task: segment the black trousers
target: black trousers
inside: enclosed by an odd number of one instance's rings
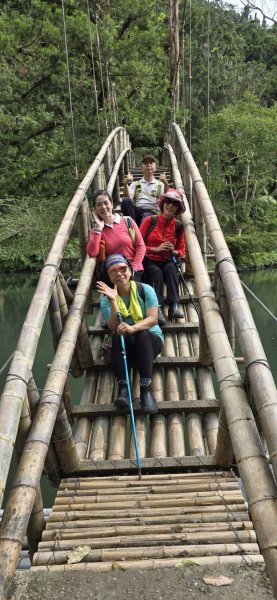
[[[123,216],[130,216],[137,224],[139,226],[144,218],[149,215],[156,214],[155,212],[147,209],[140,208],[136,206],[135,202],[129,198],[124,198],[121,204],[121,208]]]
[[[124,338],[126,351],[127,362],[129,370],[133,366],[137,367],[141,378],[146,378],[151,379],[153,367],[153,361],[161,351],[163,343],[160,337],[148,330],[144,330],[134,334],[134,342],[130,339],[130,335],[127,334]],[[125,380],[126,376],[122,351],[121,336],[115,333],[112,339],[112,365],[118,380]]]
[[[144,271],[144,278],[145,282],[150,284],[154,288],[160,304],[163,305],[163,284],[165,283],[167,287],[167,300],[168,304],[177,303],[179,302],[179,280],[176,268],[172,261],[153,261],[146,257],[143,259]]]

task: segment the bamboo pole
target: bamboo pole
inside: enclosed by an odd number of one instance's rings
[[[64,292],[58,278],[56,283],[58,302],[59,303],[61,319],[62,327],[66,326],[65,325],[68,314],[68,308]],[[80,364],[79,359],[77,353],[76,346],[73,353],[71,362],[70,371],[73,377],[81,377],[83,373],[83,370]]]
[[[188,169],[192,178],[197,196],[202,209],[208,232],[216,257],[221,278],[231,311],[243,356],[245,357],[245,361],[252,390],[270,454],[275,475],[277,478],[277,442],[276,438],[277,422],[277,392],[271,371],[267,367],[267,360],[250,310],[237,272],[206,189],[179,127],[174,124],[173,126],[182,149]]]
[[[43,503],[41,490],[39,482],[36,487],[36,493],[34,503],[27,528],[27,535],[30,559],[32,563],[33,554],[37,551],[39,541],[41,540],[42,532],[45,527],[45,522],[43,510]],[[19,424],[18,433],[15,444],[15,450],[17,458],[17,462],[19,463],[32,423],[30,407],[27,392],[23,404],[21,417]]]
[[[105,525],[104,524],[100,527],[87,528],[83,527],[77,527],[74,529],[56,529],[44,530],[42,538],[42,541],[47,541],[70,540],[82,538],[83,539],[97,537],[114,537],[134,534],[135,535],[149,535],[157,533],[163,534],[172,532],[172,524],[165,523],[161,524],[147,525],[143,524],[137,525],[132,525],[128,523],[128,525],[119,524],[115,526]],[[254,530],[251,521],[230,521],[228,522],[189,523],[180,524],[178,531],[179,533],[183,532],[190,533],[194,532],[205,533],[206,536],[212,530],[221,531]]]
[[[176,567],[183,567],[187,564],[186,559],[174,559],[149,559],[141,560],[112,562],[90,563],[83,563],[61,565],[39,566],[35,567],[35,571],[65,572],[83,571],[104,572],[113,571],[117,568],[124,571],[131,569],[143,569],[147,570],[171,568]],[[232,564],[245,567],[247,565],[251,565],[264,562],[262,556],[255,554],[246,555],[240,556],[221,556],[195,557],[191,560],[187,559],[190,565],[209,566],[222,566]]]
[[[81,259],[81,263],[83,266],[86,256],[86,247],[88,242],[89,236],[89,209],[87,197],[85,196],[79,210],[78,217],[78,225],[79,243]],[[106,155],[107,157],[108,149]]]
[[[187,205],[187,211],[182,218],[185,225],[185,234],[190,251],[198,295],[201,299],[202,311],[214,366],[220,387],[222,403],[240,473],[247,495],[252,518],[257,531],[259,543],[268,568],[274,590],[277,592],[277,524],[276,506],[277,489],[268,465],[254,419],[245,394],[240,376],[211,287],[210,281],[204,265]],[[276,446],[276,426],[274,443],[271,436],[273,432],[266,416],[272,413],[272,422],[276,425],[274,400],[269,402],[269,412],[263,404],[270,386],[268,377],[264,378],[264,367],[258,370],[261,377],[259,386],[263,380],[266,387],[263,391],[263,400],[257,393],[257,402],[260,406],[271,447]],[[239,300],[238,308],[243,315],[244,328],[239,317],[235,316],[236,311],[232,311],[242,347],[248,347],[242,329],[245,328],[247,339],[250,332],[249,326],[251,318],[245,309],[245,304]],[[210,225],[213,218],[213,209],[209,199],[205,196],[209,212],[209,218],[206,214],[206,206],[201,200],[201,207],[207,219],[208,232],[214,249],[217,254],[217,232],[221,231],[216,217],[216,230]],[[192,158],[188,159],[189,152],[179,128],[175,126],[179,141],[185,154],[187,164],[191,165],[190,170],[195,187],[199,185],[196,175],[201,179]],[[234,289],[236,289],[235,296],[238,300],[237,289],[237,278],[233,280],[234,287],[230,291],[230,298],[227,284],[228,276],[224,282],[226,294],[231,305]],[[222,263],[221,279],[225,272],[235,273],[233,265],[229,271],[230,263]],[[175,186],[182,187],[181,181],[176,170]],[[253,486],[252,472],[255,472],[259,487]],[[172,147],[167,145],[174,165],[175,161]],[[227,247],[223,237],[220,233],[221,247]],[[222,463],[223,454],[217,453],[217,460]],[[249,346],[249,352],[244,353],[248,362],[251,354]],[[222,258],[222,253],[218,250],[218,257]],[[251,338],[253,344],[256,334]],[[257,359],[255,343],[254,354]],[[254,385],[257,379],[252,377]],[[222,441],[222,434],[219,429],[220,437]],[[203,182],[199,189],[204,188]],[[227,434],[224,439],[228,439]]]
[[[78,419],[74,436],[77,452],[80,459],[85,459],[87,455],[92,427],[93,427],[91,419],[87,417],[83,417]],[[97,372],[89,370],[86,374],[86,378],[80,404],[93,404],[95,401],[95,396],[98,376]],[[100,356],[102,341],[101,336],[94,336],[91,345],[92,356],[97,360]],[[100,321],[100,311],[98,311],[96,315],[95,325],[99,325]]]
[[[0,406],[0,504],[1,505],[12,455],[12,452],[27,386],[31,373],[38,342],[50,300],[53,286],[55,282],[64,250],[74,224],[78,211],[99,167],[113,138],[122,128],[117,126],[109,135],[78,188],[65,213],[64,217],[39,278],[38,284],[22,329],[14,356],[9,369],[9,374],[16,374],[16,377],[8,377],[1,397]],[[7,414],[13,415],[8,421]]]
[[[257,544],[251,543],[234,544],[230,543],[224,544],[183,545],[171,546],[134,548],[114,549],[101,549],[97,550],[91,549],[89,553],[84,559],[86,563],[93,563],[109,561],[138,560],[149,558],[161,559],[184,556],[185,555],[190,558],[197,557],[224,555],[245,555],[250,554],[255,555],[259,555],[259,549]],[[56,551],[40,551],[36,554],[34,566],[45,565],[58,565],[67,564],[68,560],[68,552],[56,550]]]
[[[15,570],[22,542],[24,538],[27,522],[33,506],[36,490],[42,470],[48,446],[56,419],[71,359],[79,330],[82,314],[92,275],[95,265],[95,259],[87,257],[80,279],[69,316],[65,325],[54,360],[50,369],[40,403],[25,446],[12,488],[10,492],[1,526],[0,537],[0,552],[1,560],[0,583],[0,597],[6,598],[9,585]],[[69,461],[66,468],[75,469],[78,465],[78,457],[72,445],[72,451],[68,457]]]
[[[209,453],[213,455],[216,449],[218,429],[218,424],[219,420],[217,412],[212,412],[203,416],[204,430],[206,435]],[[209,400],[215,399],[215,395],[213,383],[212,379],[211,374],[207,368],[198,368],[197,371],[197,380],[199,392],[200,397]]]
[[[94,426],[92,434],[89,456],[90,460],[101,460],[105,459],[107,452],[110,423],[109,417],[97,417],[94,422]],[[107,371],[99,374],[96,393],[96,401],[100,404],[111,403],[113,398],[114,388],[114,376],[112,371]]]
[[[150,424],[150,456],[158,458],[167,456],[166,426],[166,419],[164,415],[155,415],[151,417]],[[163,386],[162,371],[159,369],[154,369],[152,377],[152,386],[153,394],[157,402],[163,401]]]
[[[167,418],[168,446],[168,452],[169,456],[179,457],[185,455],[185,448],[182,415],[172,413]],[[179,401],[180,399],[179,389],[178,374],[175,368],[171,369],[167,369],[165,375],[165,394],[166,400],[170,400]],[[164,353],[168,356],[174,357],[176,354],[172,335],[166,335],[164,345]]]
[[[82,319],[81,325],[76,344],[76,350],[80,367],[85,370],[93,366],[93,359],[90,345],[89,341],[88,330],[87,325],[84,319]],[[62,276],[60,276],[59,281],[64,294],[65,299],[68,306],[71,306],[73,298],[73,295],[66,282]],[[88,296],[90,296],[91,292],[91,288],[90,288]]]
[[[146,458],[147,430],[147,420],[145,415],[135,416],[135,422],[137,438],[138,448],[140,458]],[[138,371],[133,370],[132,395],[133,400],[140,398],[140,379]],[[130,438],[130,459],[135,460],[136,458],[135,446],[134,441],[133,432],[132,430]]]
[[[218,277],[217,282],[217,292],[218,296],[217,301],[218,301],[223,320],[224,324],[230,343],[233,352],[235,352],[235,337],[234,322],[231,314],[230,309],[227,298],[225,293],[224,286],[222,282],[220,277]]]

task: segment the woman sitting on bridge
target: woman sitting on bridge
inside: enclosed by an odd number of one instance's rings
[[[169,189],[166,193],[160,196],[159,204],[160,212],[159,216],[149,216],[145,218],[140,227],[141,232],[146,246],[146,255],[143,262],[145,280],[153,286],[156,292],[160,305],[163,306],[163,284],[166,283],[167,289],[167,302],[169,306],[169,319],[180,318],[184,316],[178,307],[179,297],[179,293],[178,289],[179,285],[178,274],[172,257],[180,258],[185,256],[185,245],[184,230],[182,225],[175,217],[186,211],[182,192],[177,189]],[[163,325],[166,321],[160,308],[159,311],[159,324]]]
[[[101,313],[109,328],[114,332],[112,342],[112,362],[118,383],[118,394],[114,404],[122,409],[128,407],[128,391],[122,353],[121,336],[125,338],[126,353],[129,370],[131,363],[135,364],[140,374],[140,395],[142,410],[148,414],[154,414],[159,409],[151,389],[151,381],[153,365],[153,361],[161,351],[163,344],[163,335],[158,323],[158,300],[152,287],[146,284],[138,283],[132,280],[132,266],[126,257],[120,254],[113,254],[107,258],[104,265],[107,276],[107,284],[102,281],[97,282],[97,289],[105,295],[100,302]]]
[[[115,253],[122,253],[127,256],[131,263],[134,273],[134,278],[139,282],[143,271],[142,261],[145,254],[145,246],[139,229],[136,223],[129,217],[122,217],[118,214],[113,214],[113,205],[111,196],[108,191],[102,190],[98,190],[93,197],[92,228],[90,234],[90,239],[86,249],[90,257],[101,256],[103,262],[105,257]],[[104,257],[103,254],[103,247],[104,249]]]

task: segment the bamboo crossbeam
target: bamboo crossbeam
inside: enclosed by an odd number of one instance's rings
[[[172,509],[172,513],[162,514],[158,514],[154,510],[152,516],[146,515],[128,516],[125,510],[123,516],[118,515],[114,516],[105,514],[105,518],[95,519],[88,518],[84,520],[48,521],[46,527],[46,531],[54,531],[58,532],[58,537],[60,531],[84,529],[87,530],[90,528],[119,526],[123,524],[127,526],[142,525],[165,525],[198,524],[211,524],[221,522],[224,518],[224,522],[247,521],[248,518],[252,529],[252,523],[248,514],[247,508],[240,505],[240,510],[232,505],[232,511],[227,510],[222,506],[220,512],[216,511],[208,513],[194,512],[187,512],[184,514],[180,513],[179,509]]]
[[[185,304],[189,302],[191,302],[191,297],[196,303],[198,300],[198,299],[197,295],[193,294],[190,296],[187,294],[181,294],[179,301],[180,304]],[[100,305],[100,301],[98,300],[92,300],[92,304],[91,302],[92,307],[99,307]],[[78,280],[75,280],[75,284],[77,281]],[[73,281],[74,283],[74,278]]]
[[[138,502],[142,506],[158,507],[163,506],[173,506],[182,505],[182,501],[184,506],[191,505],[198,501],[204,504],[217,502],[221,498],[230,503],[237,503],[243,500],[241,492],[236,489],[216,489],[216,490],[173,492],[170,493],[170,499],[164,494],[150,494],[143,492],[130,496],[132,497],[127,496],[128,500],[126,498],[126,494],[120,495],[112,495],[108,496],[104,495],[90,496],[58,497],[52,512],[66,510],[68,509],[73,510],[101,510],[108,509],[119,504],[124,508],[135,506]]]
[[[212,412],[216,409],[219,409],[219,401],[215,399],[209,400],[196,399],[191,401],[179,401],[177,405],[177,401],[165,402],[159,402],[159,414],[171,414],[173,410],[176,414],[185,413],[195,410],[200,413]],[[91,417],[104,416],[115,416],[119,414],[127,414],[129,409],[119,409],[112,404],[97,404],[87,405],[83,404],[72,408],[72,415],[75,417],[80,417],[87,416]],[[134,414],[138,415],[143,414],[141,407],[134,404],[133,411],[134,409]]]
[[[38,343],[50,300],[53,286],[55,282],[65,247],[71,232],[79,209],[87,192],[113,138],[121,131],[122,127],[117,127],[111,133],[106,140],[79,186],[65,213],[64,217],[40,275],[36,290],[29,308],[9,370],[9,374],[16,374],[16,378],[8,375],[0,402],[0,506],[2,503],[3,495],[6,483],[23,402],[25,397],[26,389],[31,373]],[[11,419],[7,419],[7,414],[13,415]]]
[[[74,502],[75,502],[77,498],[86,496],[99,498],[112,496],[116,497],[121,495],[126,496],[126,491],[128,491],[128,496],[133,496],[137,497],[138,494],[152,494],[154,497],[169,494],[191,492],[196,493],[217,490],[237,490],[238,486],[236,481],[216,482],[200,482],[195,480],[190,483],[185,483],[177,485],[155,486],[144,486],[133,488],[119,487],[121,488],[106,488],[102,489],[89,488],[82,490],[74,488],[71,490],[66,488],[58,491],[55,502],[57,506],[62,498],[72,497]]]
[[[63,540],[40,542],[39,549],[42,550],[46,549],[57,550],[70,550],[85,544],[91,546],[96,549],[99,548],[111,548],[145,546],[176,545],[181,543],[190,544],[201,544],[205,543],[213,544],[244,543],[256,543],[256,536],[254,531],[247,530],[245,531],[210,531],[206,537],[204,532],[199,532],[164,534],[159,534],[141,535],[108,537],[102,538],[84,538],[80,535],[79,539],[69,540]]]
[[[198,331],[198,324],[191,322],[185,322],[179,323],[167,322],[163,327],[163,334],[168,333],[187,332],[191,332]],[[89,335],[105,335],[110,331],[105,327],[89,326],[88,331]]]
[[[95,537],[97,538],[104,537],[121,536],[134,534],[135,535],[149,535],[157,533],[162,534],[169,533],[174,530],[173,524],[163,523],[165,524],[147,525],[143,524],[139,525],[118,525],[113,527],[107,525],[102,527],[66,529],[49,529],[44,531],[42,537],[42,541],[67,540],[91,538]],[[207,536],[210,531],[224,531],[253,530],[253,526],[251,521],[231,521],[227,522],[220,522],[180,524],[178,528],[178,533],[204,532]]]
[[[127,548],[117,549],[92,549],[84,559],[86,563],[93,563],[109,561],[114,561],[139,560],[147,558],[162,559],[176,557],[189,556],[189,560],[190,558],[215,555],[233,555],[246,554],[259,555],[259,550],[258,545],[254,543],[239,543],[239,545],[234,543],[222,543],[218,544],[210,544],[194,545],[190,544],[174,546],[148,547]],[[68,556],[68,552],[60,550],[53,551],[40,551],[35,555],[34,562],[34,566],[43,565],[58,565],[67,564]]]
[[[78,563],[74,564],[41,566],[34,567],[34,571],[46,571],[63,573],[68,573],[76,571],[81,571],[108,572],[116,569],[123,570],[132,570],[141,569],[146,570],[161,569],[177,567],[183,567],[187,565],[212,566],[222,566],[232,564],[240,566],[252,565],[257,563],[262,564],[265,562],[262,556],[258,554],[245,554],[242,556],[233,555],[223,556],[195,557],[191,559],[155,559],[127,561],[112,562],[90,563]]]
[[[164,356],[160,356],[155,359],[153,363],[154,367],[171,368],[177,368],[188,367],[188,368],[201,366],[198,356],[182,357],[175,357],[173,358]],[[93,368],[97,370],[104,370],[106,371],[111,368],[110,365],[107,365],[104,360],[95,360],[94,363]]]
[[[168,457],[156,458],[146,458],[141,460],[141,467],[146,470],[157,471],[164,469],[196,468],[217,467],[214,456],[189,456],[177,458]],[[78,472],[81,474],[87,473],[104,474],[113,473],[115,469],[119,472],[126,472],[130,473],[135,472],[136,466],[130,459],[123,459],[121,460],[112,461],[106,460],[98,460],[96,465],[95,461],[82,460]]]
[[[70,477],[64,477],[60,485],[60,489],[73,487],[77,489],[86,488],[87,485],[102,488],[119,485],[138,486],[153,483],[151,484],[166,485],[171,481],[178,482],[184,480],[197,480],[208,479],[212,480],[216,479],[216,481],[236,479],[232,470],[214,470],[204,469],[200,471],[194,471],[193,473],[181,471],[177,473],[172,472],[153,474],[143,474],[140,479],[137,474],[133,475],[122,475],[114,474],[103,478],[102,476],[84,477],[76,477],[73,479]]]

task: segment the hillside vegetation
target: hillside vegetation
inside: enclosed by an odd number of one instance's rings
[[[66,33],[73,114],[70,108],[62,6],[60,0],[3,0],[0,9],[0,39],[1,59],[0,82],[0,177],[1,183],[0,270],[38,268],[46,255],[64,211],[76,188],[110,130],[117,124],[123,124],[129,132],[138,163],[143,152],[151,150],[159,157],[171,112],[171,96],[169,70],[169,0],[150,0],[144,4],[139,0],[85,0],[69,0],[65,2]],[[276,137],[276,25],[269,27],[250,16],[246,7],[241,15],[220,1],[210,2],[211,18],[210,43],[207,35],[208,5],[206,1],[194,0],[191,6],[191,20],[188,2],[180,3],[181,64],[180,69],[181,107],[175,120],[186,130],[187,138],[192,131],[192,152],[204,176],[204,162],[209,159],[208,188],[237,264],[260,266],[277,263],[276,183],[274,169],[274,148]],[[207,127],[207,63],[208,55],[210,64],[209,131]],[[192,78],[190,112],[189,63],[190,53]],[[73,241],[69,246],[68,253],[74,255],[76,251]],[[73,139],[72,117],[74,121],[74,144]]]

